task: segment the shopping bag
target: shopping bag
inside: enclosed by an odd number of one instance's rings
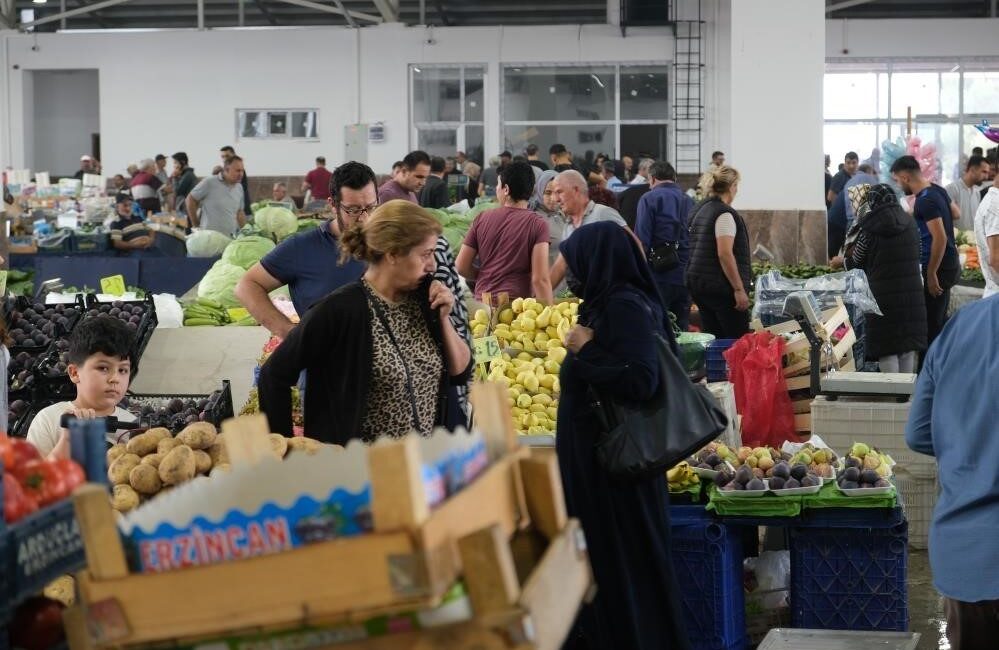
[[[783,373],[784,339],[765,331],[745,335],[723,354],[730,369],[731,381],[734,385],[737,410],[742,416],[742,441],[745,446],[768,446],[779,449],[785,441],[799,442],[796,434],[793,408]]]

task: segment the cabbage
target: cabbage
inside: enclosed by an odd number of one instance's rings
[[[254,215],[254,223],[261,231],[275,241],[280,241],[296,233],[298,226],[298,220],[295,214],[287,208],[276,206],[270,206],[259,209]]]
[[[186,237],[186,244],[188,256],[193,257],[215,257],[221,255],[225,249],[233,240],[229,237],[219,232],[211,230],[196,230]]]
[[[238,238],[227,246],[222,255],[222,260],[229,263],[247,270],[254,264],[262,259],[275,245],[271,240],[263,236],[252,235]]]
[[[242,306],[234,292],[236,285],[246,272],[243,268],[219,259],[209,270],[201,281],[198,288],[198,297],[211,299],[223,305],[223,307],[230,308]]]

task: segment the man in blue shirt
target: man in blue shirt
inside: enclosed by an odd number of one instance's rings
[[[340,251],[338,239],[345,230],[368,217],[378,205],[375,174],[368,166],[357,162],[348,162],[336,169],[332,176],[329,200],[336,218],[306,232],[288,238],[271,251],[245,274],[236,287],[236,296],[256,320],[276,336],[284,339],[295,325],[270,301],[269,293],[283,286],[288,286],[296,311],[301,318],[313,304],[340,287],[360,278],[366,268],[362,263],[352,259],[341,265],[339,261]]]
[[[687,331],[690,307],[690,296],[685,284],[685,270],[690,257],[687,222],[693,208],[693,202],[676,183],[676,171],[670,163],[661,160],[652,165],[649,173],[651,189],[641,197],[638,204],[635,233],[641,242],[647,256],[651,256],[652,251],[665,245],[675,248],[679,263],[675,268],[668,270],[657,270],[653,267],[653,273],[666,308],[676,316],[677,324],[681,331]]]
[[[906,442],[914,451],[937,458],[940,492],[930,527],[929,552],[934,585],[945,598],[948,637],[953,650],[979,650],[999,645],[999,541],[995,538],[999,517],[999,437],[994,433],[999,416],[999,402],[988,393],[989,378],[999,376],[999,340],[992,334],[999,331],[999,297],[993,297],[964,307],[954,315],[927,354],[917,383],[906,430]]]
[[[940,333],[945,322],[951,289],[960,278],[960,261],[954,238],[952,201],[944,188],[924,179],[918,162],[913,156],[902,156],[891,166],[891,174],[905,193],[916,195],[913,212],[921,237],[921,265],[923,270],[927,313],[927,341],[930,345]]]

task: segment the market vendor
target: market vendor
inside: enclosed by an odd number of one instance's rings
[[[148,226],[144,220],[133,212],[133,199],[132,194],[126,191],[117,193],[115,201],[117,220],[111,226],[110,238],[113,248],[121,254],[132,256],[160,256],[160,252],[155,246],[155,234]]]
[[[341,239],[344,254],[368,265],[362,279],[344,286],[313,306],[261,369],[258,386],[261,411],[267,414],[272,432],[292,435],[291,391],[304,369],[309,376],[305,400],[305,431],[309,436],[331,443],[344,444],[357,437],[369,442],[383,436],[400,437],[414,430],[428,436],[436,426],[467,426],[467,419],[457,402],[454,387],[467,385],[472,367],[471,348],[448,318],[457,300],[453,292],[431,275],[436,269],[435,250],[442,228],[434,217],[418,206],[405,201],[392,201],[378,208],[369,218],[344,232]]]

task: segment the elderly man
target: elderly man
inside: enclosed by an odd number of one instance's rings
[[[612,221],[627,228],[625,221],[617,211],[610,207],[593,202],[589,197],[587,180],[576,170],[568,170],[560,173],[553,182],[556,200],[566,221],[563,233],[563,241],[568,240],[576,230],[584,225],[604,221]],[[567,264],[560,253],[551,269],[551,287],[557,287],[564,280]]]
[[[132,196],[144,214],[161,212],[161,203],[159,193],[160,188],[163,187],[163,183],[157,176],[157,166],[154,159],[142,159],[138,164],[138,172],[133,175],[130,185]]]
[[[83,155],[80,159],[80,168],[74,175],[74,179],[82,180],[84,175],[98,173],[95,169],[94,160],[90,155]]]
[[[297,206],[294,200],[288,195],[287,186],[284,182],[276,182],[272,188],[272,198],[271,203],[275,204],[279,204],[293,211],[297,210]]]
[[[225,160],[221,174],[203,179],[190,193],[186,199],[187,215],[192,228],[203,228],[217,231],[230,236],[245,225],[246,219],[243,208],[244,196],[241,181],[243,177],[243,160],[236,155]]]

